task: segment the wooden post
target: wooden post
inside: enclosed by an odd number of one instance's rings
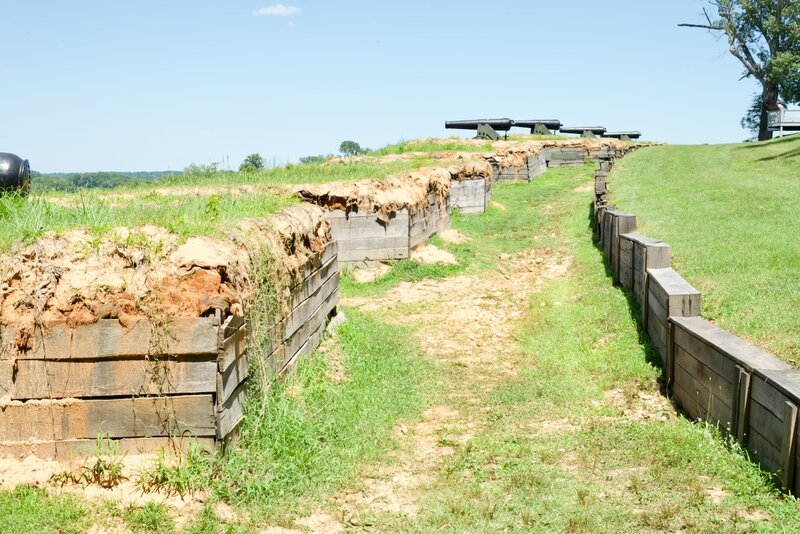
[[[736,391],[737,396],[736,403],[734,407],[734,415],[733,420],[735,427],[732,432],[742,447],[746,447],[749,430],[750,393],[751,383],[751,373],[742,367],[737,365],[738,377]]]
[[[798,417],[798,407],[793,403],[789,401],[785,401],[784,408],[784,424],[781,449],[782,461],[782,466],[780,474],[780,478],[783,486],[786,490],[791,492],[793,488],[794,480],[795,457],[796,451],[796,437]]]
[[[674,378],[674,342],[675,336],[674,332],[675,326],[671,321],[668,321],[668,340],[667,345],[666,370],[666,379],[665,389],[668,394],[671,390]]]
[[[647,272],[647,267],[644,268],[644,284],[642,308],[643,317],[642,320],[642,327],[644,332],[648,332],[649,312],[649,292],[650,278]],[[645,248],[644,252],[645,267],[646,264],[647,252],[647,248]]]

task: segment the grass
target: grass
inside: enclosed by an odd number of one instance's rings
[[[592,243],[588,217],[589,195],[579,188],[592,179],[590,169],[550,171],[531,184],[498,185],[492,196],[509,211],[490,210],[485,216],[458,221],[458,227],[472,238],[473,251],[492,250],[481,259],[488,265],[493,254],[531,246],[545,249],[557,246],[574,257],[568,278],[548,281],[540,292],[531,295],[529,307],[516,332],[520,353],[506,358],[516,358],[518,373],[495,388],[477,408],[464,401],[458,408],[470,411],[469,420],[483,418],[484,424],[467,444],[450,443],[457,451],[443,466],[433,483],[417,497],[422,506],[413,525],[389,513],[373,520],[380,531],[452,532],[525,531],[559,532],[722,531],[781,531],[788,525],[800,524],[800,505],[776,491],[771,478],[748,459],[746,453],[710,427],[675,416],[668,403],[646,403],[658,398],[661,373],[653,349],[641,335],[630,300],[612,284],[600,252]],[[441,400],[481,395],[481,384],[460,384],[459,371],[443,367]],[[605,400],[609,392],[616,392],[626,401],[620,406]],[[512,223],[510,212],[518,209],[530,216]],[[634,410],[644,402],[645,409],[639,417]]]
[[[336,495],[357,484],[361,473],[392,462],[386,459],[396,444],[391,431],[399,424],[416,422],[427,405],[448,404],[468,414],[470,440],[447,440],[448,428],[440,435],[455,452],[429,473],[431,481],[415,490],[420,509],[412,521],[405,515],[382,513],[368,518],[372,531],[409,532],[567,531],[572,532],[706,531],[779,531],[800,524],[800,507],[794,499],[778,494],[769,477],[713,428],[680,418],[658,394],[661,369],[654,364],[654,352],[642,335],[629,299],[611,284],[600,250],[592,243],[589,216],[591,167],[553,169],[531,183],[501,184],[492,191],[495,204],[481,217],[455,216],[454,225],[472,240],[462,245],[437,244],[454,252],[460,265],[442,268],[399,261],[385,280],[359,288],[350,280],[344,283],[344,295],[379,295],[400,282],[480,273],[502,268],[503,256],[535,247],[543,252],[554,249],[573,258],[567,276],[544,281],[540,290],[533,292],[513,334],[517,349],[504,356],[515,369],[487,391],[482,380],[464,380],[464,366],[426,360],[411,340],[411,329],[387,325],[385,313],[365,314],[346,309],[349,320],[339,331],[337,343],[300,363],[297,374],[273,384],[264,420],[247,419],[240,442],[226,457],[210,456],[195,448],[179,463],[168,459],[143,478],[153,486],[177,492],[209,491],[208,505],[187,532],[254,531],[267,524],[292,525],[292,521],[321,509],[337,513]],[[121,520],[129,530],[168,532],[176,528],[162,506],[156,504],[119,511],[73,497],[49,496],[41,490],[19,488],[13,492],[0,491],[0,531],[83,532],[95,523],[105,525]],[[217,500],[228,503],[241,513],[238,524],[225,524],[211,509]],[[622,402],[609,402],[609,394],[616,395]]]
[[[332,165],[315,164],[291,165],[256,172],[191,174],[186,173],[137,186],[122,187],[109,190],[83,190],[77,193],[55,193],[33,194],[26,199],[11,195],[0,196],[0,252],[7,251],[16,243],[33,243],[47,232],[62,233],[75,228],[85,229],[97,236],[102,236],[114,227],[156,225],[183,236],[204,235],[219,237],[237,221],[249,217],[265,218],[297,202],[287,185],[379,178],[431,165],[433,160],[417,157],[410,160],[389,162],[360,162]]]
[[[664,240],[673,246],[676,270],[702,293],[704,316],[795,365],[800,364],[800,281],[796,273],[800,261],[800,247],[797,243],[797,215],[800,205],[800,136],[791,136],[769,142],[732,145],[674,146],[653,147],[636,152],[622,160],[611,176],[612,202],[621,208],[635,213],[642,233]]]
[[[51,533],[62,533],[66,534],[84,532],[91,526],[92,521],[88,516],[92,507],[77,497],[67,496],[51,497],[45,490],[28,486],[20,486],[12,491],[0,491],[0,533],[20,533],[24,532]]]
[[[330,354],[314,356],[301,362],[296,374],[274,383],[264,418],[258,422],[253,416],[260,408],[257,402],[250,403],[239,444],[223,457],[209,457],[198,450],[191,451],[187,457],[177,463],[164,463],[144,476],[144,487],[183,494],[208,488],[212,498],[247,508],[249,517],[257,523],[268,520],[280,522],[285,515],[311,509],[338,489],[342,488],[364,462],[376,462],[392,445],[390,430],[398,422],[418,415],[425,404],[425,365],[403,331],[349,310],[348,321],[340,328],[342,376],[333,376]]]

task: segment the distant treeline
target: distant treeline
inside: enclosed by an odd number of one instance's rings
[[[121,172],[110,171],[100,172],[68,173],[42,173],[31,171],[31,187],[33,191],[76,191],[80,189],[108,189],[123,186],[134,186],[163,179],[164,177],[181,175],[176,171],[155,171]]]

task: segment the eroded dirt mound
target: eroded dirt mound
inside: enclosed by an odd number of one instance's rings
[[[242,314],[243,305],[253,292],[254,282],[250,271],[254,254],[268,254],[274,261],[272,272],[276,277],[290,281],[298,276],[308,257],[320,251],[330,239],[330,228],[319,208],[309,205],[292,206],[268,220],[249,219],[237,224],[224,238],[192,237],[181,243],[181,237],[158,227],[116,228],[99,237],[84,230],[76,230],[60,235],[48,235],[16,252],[0,256],[0,324],[21,326],[14,344],[17,350],[27,350],[34,323],[65,322],[71,325],[89,324],[100,319],[117,319],[125,326],[144,317],[196,317],[212,314],[218,309],[226,313]]]
[[[382,180],[365,180],[354,182],[337,182],[301,186],[296,191],[296,195],[303,200],[330,210],[354,211],[377,214],[379,220],[386,222],[398,211],[404,209],[415,210],[428,204],[429,195],[436,197],[440,205],[444,205],[443,200],[449,192],[452,172],[443,168],[430,168],[399,175],[391,176]]]

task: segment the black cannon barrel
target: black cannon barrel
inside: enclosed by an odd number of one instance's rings
[[[23,194],[28,194],[30,183],[30,169],[28,160],[25,160],[14,154],[0,152],[0,191],[5,192],[17,191]]]
[[[637,139],[641,137],[641,132],[637,131],[617,131],[615,132],[607,132],[601,135],[602,137],[611,138],[615,138],[620,139],[624,137],[631,139]]]
[[[557,130],[561,128],[562,124],[559,120],[555,119],[549,119],[535,120],[513,120],[513,126],[517,127],[530,128],[534,128],[538,124],[540,124],[551,130]]]
[[[469,120],[447,121],[445,123],[445,129],[454,129],[477,130],[479,124],[485,124],[497,131],[509,131],[513,124],[513,120],[506,118],[500,119],[491,119]]]
[[[582,134],[587,131],[591,132],[596,135],[601,135],[606,132],[606,128],[599,126],[587,126],[583,127],[560,127],[560,133]]]

